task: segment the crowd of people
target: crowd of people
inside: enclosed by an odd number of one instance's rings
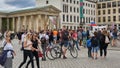
[[[73,40],[73,45],[75,45],[78,51],[80,50],[80,46],[82,46],[86,48],[88,48],[88,57],[92,58],[93,59],[97,59],[98,57],[98,50],[100,50],[100,57],[102,58],[106,58],[107,54],[107,48],[110,43],[112,38],[112,46],[115,46],[115,40],[116,40],[118,36],[118,32],[117,29],[111,30],[113,31],[109,31],[106,29],[96,30],[93,32],[88,29],[85,30],[84,28],[80,27],[79,26],[77,30],[69,30],[65,27],[67,26],[63,26],[63,28],[58,30],[54,29],[55,30],[42,30],[38,33],[30,30],[31,31],[26,31],[18,32],[16,35],[19,41],[19,45],[21,42],[21,49],[19,50],[23,51],[23,63],[22,61],[18,68],[23,68],[21,67],[25,64],[28,57],[30,58],[28,62],[27,63],[26,68],[28,68],[28,67],[31,62],[31,67],[34,68],[33,56],[34,58],[35,56],[37,67],[38,68],[40,68],[39,61],[38,51],[40,50],[40,46],[42,48],[43,58],[42,56],[42,61],[46,61],[46,57],[45,54],[47,45],[59,44],[61,46],[63,54],[63,59],[67,59],[66,54],[67,48],[69,45],[70,40]],[[9,31],[6,31],[4,34],[4,38],[5,38],[4,42],[6,42],[2,45],[4,45],[4,50],[10,50],[7,53],[7,57],[8,57],[4,66],[6,68],[12,68],[12,60],[14,55],[15,57],[15,54],[11,41],[13,38],[13,34],[12,37]],[[86,44],[83,44],[83,40],[85,40]],[[38,45],[40,44],[41,46]]]

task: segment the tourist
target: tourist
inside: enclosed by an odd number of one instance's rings
[[[86,43],[88,50],[88,57],[91,58],[91,48],[92,50],[91,43],[91,37],[89,35],[89,39],[87,39]]]
[[[24,48],[23,53],[24,51],[23,56],[23,61],[18,68],[20,68],[24,65],[22,64],[25,64],[28,57],[29,56],[31,64],[31,67],[34,68],[33,57],[32,49],[33,50],[32,44],[33,44],[31,40],[32,36],[30,32],[28,32],[24,41]],[[27,66],[25,67],[27,68]]]
[[[21,50],[23,50],[24,49],[23,44],[24,46],[24,41],[26,36],[26,32],[24,32],[21,37],[22,46]]]
[[[78,40],[78,35],[76,30],[73,30],[73,32],[72,36],[74,45],[76,45],[77,49],[80,50]]]
[[[39,64],[39,60],[38,51],[40,49],[38,45],[39,44],[41,43],[39,39],[38,38],[37,34],[34,33],[32,37],[32,40],[31,40],[33,44],[32,43],[32,47],[35,49],[32,50],[33,56],[34,56],[36,60],[37,68],[40,68]],[[30,65],[30,59],[26,67],[28,68],[29,63]]]
[[[54,28],[53,32],[54,44],[56,44],[57,40],[58,31],[55,29]]]
[[[97,38],[97,32],[94,32],[94,36],[91,38],[91,42],[92,52],[91,50],[92,57],[93,59],[97,59],[98,58],[98,54],[99,44],[99,40]]]
[[[4,45],[4,51],[7,51],[7,58],[4,65],[4,68],[13,68],[13,64],[11,63],[13,63],[13,59],[15,55],[16,55],[14,51],[13,46],[12,44],[9,36],[6,36],[6,43]]]
[[[105,30],[106,31],[103,31],[101,36],[100,43],[100,56],[101,58],[105,58],[107,54],[107,49],[108,45],[110,42],[110,37],[109,33]],[[104,52],[104,57],[103,54],[103,50]]]
[[[45,57],[46,53],[45,55],[47,44],[48,46],[48,42],[47,41],[49,40],[49,36],[45,33],[47,32],[43,30],[41,36],[40,34],[41,45],[43,54],[42,61],[46,61],[46,55]]]
[[[63,29],[60,36],[61,36],[61,43],[63,54],[63,59],[67,59],[66,54],[67,48],[69,44],[69,33],[66,29],[66,26],[63,26]],[[63,45],[64,45],[64,46],[63,47]]]

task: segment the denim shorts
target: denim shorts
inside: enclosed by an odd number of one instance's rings
[[[97,53],[99,49],[98,45],[97,47],[92,47],[92,48],[91,52],[94,53],[92,52]]]
[[[113,36],[113,39],[117,39],[117,37]]]
[[[63,47],[68,47],[69,45],[69,41],[64,41],[63,45],[65,46]]]

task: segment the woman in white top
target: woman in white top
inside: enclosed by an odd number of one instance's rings
[[[4,68],[12,68],[12,65],[13,61],[12,60],[15,54],[15,53],[13,49],[13,45],[12,47],[11,41],[9,36],[6,36],[6,41],[4,42],[6,42],[4,46],[4,50],[9,50],[7,53],[7,57],[6,61],[4,65]]]
[[[23,57],[23,61],[18,68],[20,68],[24,65],[22,64],[25,64],[28,56],[29,56],[31,64],[31,67],[34,68],[33,57],[32,51],[34,48],[32,46],[32,41],[31,40],[32,36],[30,32],[28,32],[24,41],[24,50]],[[26,68],[28,68],[27,65]]]

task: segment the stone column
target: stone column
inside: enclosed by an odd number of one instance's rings
[[[33,16],[34,20],[33,18],[31,25],[32,25],[32,30],[35,31],[36,29],[35,30],[36,26],[36,16]]]
[[[9,30],[9,18],[7,18],[7,30]]]
[[[15,33],[15,18],[13,16],[12,20],[13,18],[12,23],[13,28],[12,29]]]
[[[44,22],[44,28],[46,31],[47,27],[48,17],[49,16],[45,15]]]
[[[60,19],[59,15],[57,16],[56,17],[56,28],[59,29],[60,29]]]
[[[59,27],[61,30],[61,19],[60,14],[58,18],[59,18]]]
[[[36,21],[34,26],[35,28],[34,29],[37,33],[39,30],[39,15],[36,16]]]
[[[32,26],[33,20],[33,16],[30,16],[29,22],[28,26],[29,24],[29,30],[33,30],[32,29],[33,24]]]
[[[20,22],[20,17],[18,17],[17,24],[17,32],[20,31],[20,25],[21,27]]]
[[[24,16],[23,24],[24,26],[25,31],[27,29],[26,20],[26,16]]]
[[[39,31],[42,30],[42,25],[41,27],[42,23],[41,15],[38,15],[38,29]]]
[[[2,31],[2,18],[0,16],[0,31]]]

